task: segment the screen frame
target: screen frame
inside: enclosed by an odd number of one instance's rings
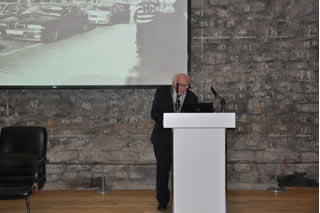
[[[167,86],[165,85],[151,85],[145,84],[147,85],[0,85],[0,89],[120,89],[118,88],[127,89],[133,88],[138,89],[143,89],[154,88],[162,86]],[[191,71],[191,39],[192,41],[191,34],[191,0],[187,0],[187,74],[191,77],[190,75]],[[171,85],[171,82],[170,84],[167,85]]]

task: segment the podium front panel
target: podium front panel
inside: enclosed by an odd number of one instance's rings
[[[174,180],[174,192],[173,213],[212,213],[214,212],[221,213],[226,213],[226,194],[225,190],[226,186],[225,177],[225,128],[175,128],[174,130],[174,164],[173,168]]]

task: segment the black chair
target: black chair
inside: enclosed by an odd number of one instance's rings
[[[25,199],[28,213],[30,212],[30,204],[28,198],[37,186],[38,189],[42,188],[46,181],[46,171],[45,167],[46,161],[47,139],[47,133],[46,128],[40,127],[31,127],[21,126],[19,127],[8,127],[2,128],[0,136],[0,199],[4,200]]]

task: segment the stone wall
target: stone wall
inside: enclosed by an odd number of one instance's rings
[[[318,1],[312,0],[303,1],[285,0],[244,0],[221,1],[217,0],[192,1],[192,77],[195,90],[205,102],[212,98],[208,88],[212,85],[227,99],[227,110],[237,112],[236,130],[228,132],[227,154],[228,164],[227,176],[229,188],[264,188],[276,183],[276,176],[301,172],[306,172],[309,177],[318,178],[318,148],[319,144],[318,119],[318,12]]]
[[[308,177],[318,179],[319,122],[318,117],[318,78],[318,0],[299,1],[289,0],[192,0],[192,35],[191,54],[192,66],[191,70],[192,88],[203,103],[214,100],[209,88],[213,85],[220,95],[225,97],[227,111],[237,112],[236,129],[227,131],[227,182],[229,188],[243,188],[250,189],[265,188],[276,184],[276,176],[306,171]],[[150,138],[153,122],[149,116],[155,88],[120,88],[117,89],[0,89],[0,127],[11,125],[39,125],[47,127],[49,135],[47,175],[48,180],[45,189],[87,189],[96,187],[96,178],[104,174],[113,189],[153,189],[155,182],[155,162]]]

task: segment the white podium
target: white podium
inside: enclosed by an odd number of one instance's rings
[[[225,128],[235,128],[235,113],[164,113],[164,128],[173,128],[173,174],[174,178],[173,185],[173,213],[226,213],[226,169]]]

